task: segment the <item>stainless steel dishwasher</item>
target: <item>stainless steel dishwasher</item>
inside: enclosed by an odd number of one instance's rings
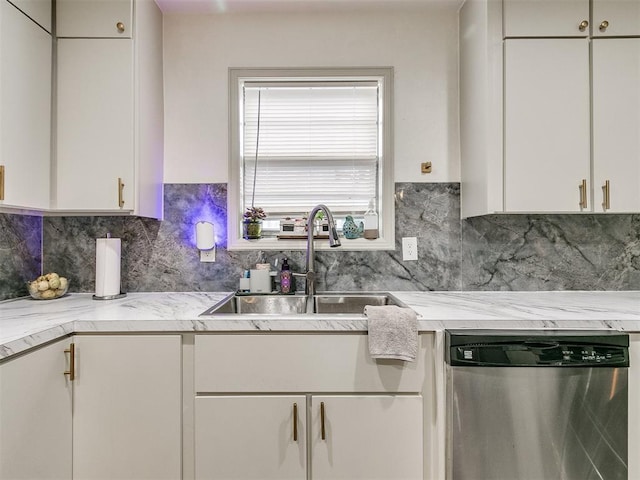
[[[533,331],[447,330],[445,334],[447,381],[447,478],[453,480],[618,480],[627,479],[627,448],[629,339],[627,334],[610,331]]]

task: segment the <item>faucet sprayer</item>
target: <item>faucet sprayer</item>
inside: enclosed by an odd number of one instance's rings
[[[336,247],[341,246],[333,216],[328,207],[322,204],[320,204],[313,208],[309,216],[307,227],[308,232],[307,243],[306,273],[305,292],[307,296],[307,313],[313,313],[313,297],[315,293],[315,268],[313,236],[314,234],[314,221],[316,216],[319,211],[323,211],[328,222],[329,236],[329,243],[330,247]]]

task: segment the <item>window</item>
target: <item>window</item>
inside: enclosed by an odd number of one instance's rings
[[[340,227],[347,214],[361,220],[372,198],[379,216],[380,238],[374,241],[361,239],[343,242],[343,246],[357,249],[394,248],[393,221],[393,173],[391,159],[391,98],[392,68],[304,70],[265,69],[230,69],[230,123],[231,137],[230,162],[229,248],[304,248],[305,244],[299,241],[278,240],[281,218],[302,218],[318,203],[327,204]],[[267,213],[263,228],[263,239],[249,242],[242,239],[241,216],[249,206],[262,207]]]

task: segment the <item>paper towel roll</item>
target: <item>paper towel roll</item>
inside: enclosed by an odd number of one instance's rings
[[[118,238],[97,238],[96,243],[96,297],[105,297],[120,294],[121,256],[121,240]]]

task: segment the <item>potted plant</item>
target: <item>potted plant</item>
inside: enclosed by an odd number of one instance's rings
[[[262,220],[267,216],[263,209],[259,207],[247,207],[247,211],[243,214],[243,237],[246,239],[257,239],[261,238],[262,228]]]

